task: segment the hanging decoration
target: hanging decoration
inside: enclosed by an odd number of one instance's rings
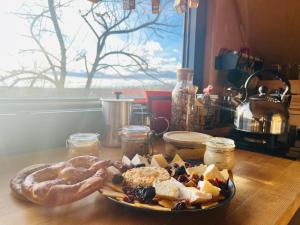
[[[160,0],[152,0],[152,13],[155,14],[159,14],[160,8]]]
[[[177,13],[183,13],[187,11],[187,0],[175,0],[174,5],[175,10],[176,8]]]
[[[123,0],[123,10],[131,10],[135,9],[135,0]]]
[[[199,4],[199,0],[188,0],[188,7],[191,8],[198,8]]]
[[[174,5],[175,10],[176,8],[177,13],[185,13],[188,9],[189,8],[198,8],[199,4],[199,0],[175,0]]]

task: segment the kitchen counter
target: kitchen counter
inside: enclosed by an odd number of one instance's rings
[[[66,206],[51,208],[37,206],[33,204],[20,201],[16,199],[10,194],[9,183],[9,179],[15,175],[20,169],[32,164],[50,162],[56,162],[64,160],[67,153],[65,149],[53,149],[53,150],[34,152],[25,154],[1,155],[0,160],[0,225],[31,224],[29,225],[42,224],[73,225],[80,224],[123,225],[162,225],[203,224],[208,225],[213,224],[244,225],[259,225],[288,224],[300,205],[300,162],[239,150],[236,151],[237,163],[233,171],[234,176],[234,180],[237,190],[236,194],[230,203],[225,207],[203,213],[175,214],[165,214],[140,211],[118,206],[114,203],[102,197],[99,193],[95,193],[82,200]],[[104,149],[101,154],[103,158],[118,159],[122,156],[119,149]],[[163,144],[157,144],[155,148],[155,152],[161,152],[163,149]]]

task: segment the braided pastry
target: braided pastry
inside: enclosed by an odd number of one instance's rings
[[[83,198],[99,189],[103,186],[106,176],[106,168],[111,165],[111,161],[100,161],[97,157],[91,156],[79,156],[64,162],[57,163],[37,171],[27,176],[22,184],[22,191],[24,196],[29,200],[39,205],[52,206],[57,206],[67,204]]]

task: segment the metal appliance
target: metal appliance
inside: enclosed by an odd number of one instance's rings
[[[237,147],[254,151],[264,152],[264,153],[268,154],[284,156],[288,147],[289,140],[288,133],[289,130],[288,123],[289,114],[288,109],[290,103],[291,89],[288,79],[283,75],[276,71],[267,69],[265,70],[257,71],[250,76],[245,83],[243,90],[243,101],[236,107],[234,122],[234,129],[232,132],[232,138],[235,140]],[[268,73],[268,80],[271,77],[281,80],[285,87],[280,91],[272,92],[262,85],[258,89],[258,93],[253,93],[256,89],[258,82]]]
[[[132,108],[133,99],[121,99],[119,98],[122,93],[120,92],[115,92],[116,98],[114,99],[102,99],[103,115],[104,115],[105,127],[103,134],[101,138],[102,144],[107,147],[120,147],[121,145],[120,130],[121,132],[122,127],[129,125],[130,125],[131,112]]]

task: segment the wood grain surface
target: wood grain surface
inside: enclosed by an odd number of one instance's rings
[[[66,225],[70,224],[74,225],[79,224],[122,225],[164,225],[203,224],[256,225],[288,224],[300,205],[300,162],[283,159],[240,150],[236,151],[237,163],[233,171],[237,191],[235,196],[228,206],[204,213],[196,213],[171,215],[165,214],[139,211],[119,206],[103,197],[98,193],[94,193],[86,198],[72,204],[66,206],[51,208],[37,206],[33,204],[20,201],[16,199],[11,195],[9,187],[9,179],[13,177],[18,171],[26,166],[37,163],[56,162],[65,160],[67,153],[65,149],[57,149],[53,150],[14,155],[1,155],[0,160],[0,225],[18,225],[27,224],[34,225],[41,224]],[[118,149],[104,149],[101,153],[101,157],[112,159],[119,159],[122,152]],[[158,144],[155,149],[155,153],[163,151],[164,145]]]

